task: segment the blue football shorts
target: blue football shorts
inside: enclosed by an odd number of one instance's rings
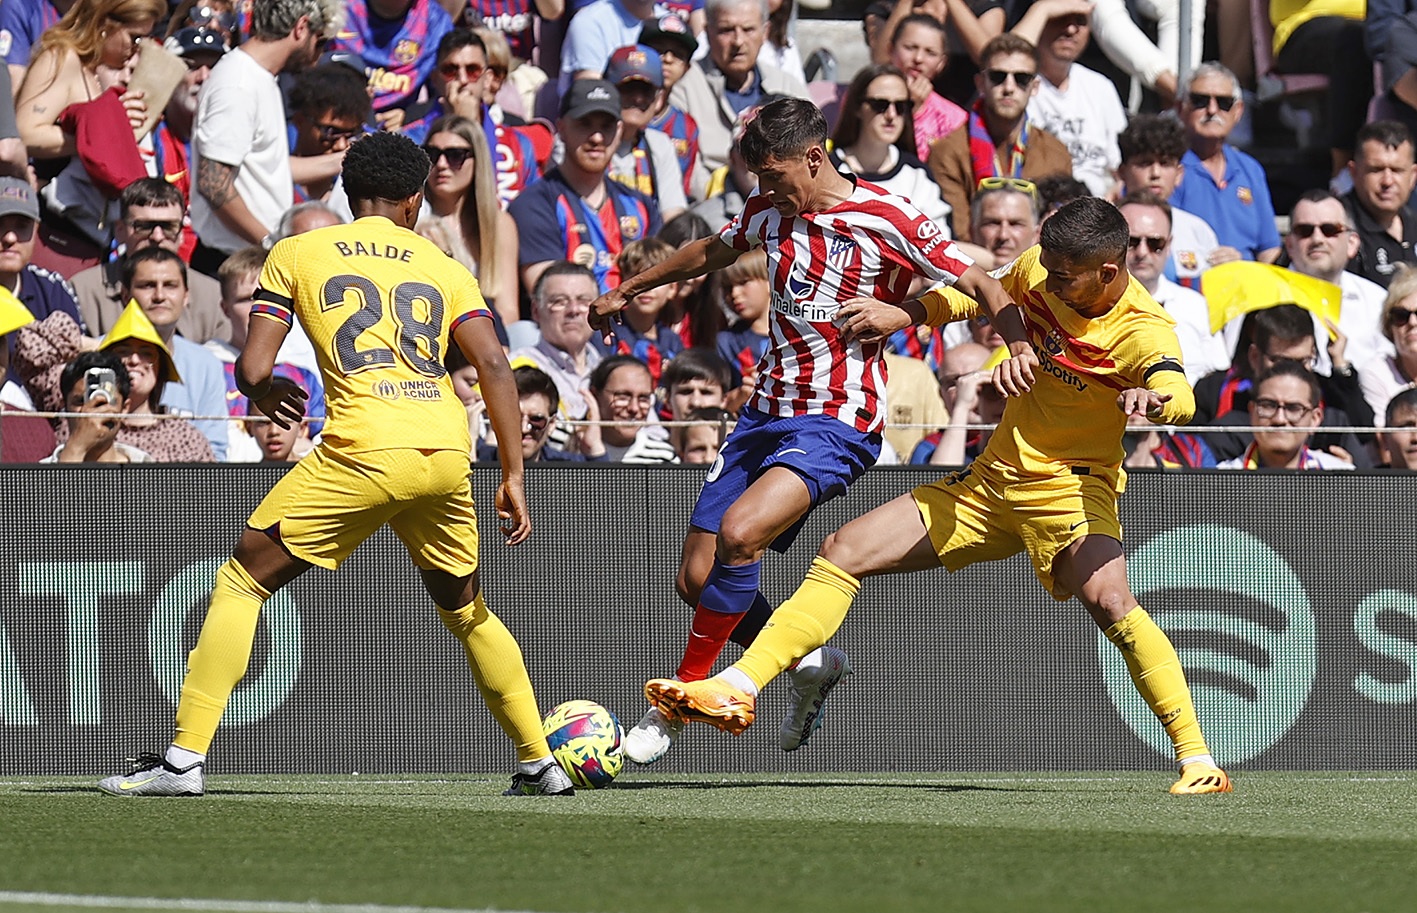
[[[812,507],[846,493],[848,486],[878,460],[882,444],[881,434],[860,432],[836,418],[820,414],[780,417],[745,408],[709,471],[690,520],[693,527],[716,533],[727,510],[763,472],[774,466],[783,466],[797,472],[809,489]],[[771,548],[783,553],[792,545],[807,517],[807,512],[772,542]]]

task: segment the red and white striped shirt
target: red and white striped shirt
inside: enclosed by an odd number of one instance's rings
[[[855,180],[856,188],[849,198],[828,210],[785,218],[759,193],[750,196],[739,216],[721,231],[720,239],[743,252],[760,246],[766,249],[772,297],[768,347],[758,365],[756,389],[747,406],[768,414],[784,417],[825,413],[863,432],[879,432],[885,424],[886,369],[881,344],[842,343],[835,317],[840,306],[854,297],[868,296],[893,305],[906,301],[913,278],[921,275],[934,284],[953,284],[973,262],[942,234],[937,224],[906,200],[865,181]]]

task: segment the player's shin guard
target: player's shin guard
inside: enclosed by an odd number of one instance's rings
[[[1166,635],[1141,607],[1137,607],[1105,631],[1106,637],[1119,648],[1138,691],[1165,728],[1175,747],[1176,759],[1182,761],[1195,756],[1209,754],[1177,653]]]
[[[235,559],[230,559],[218,570],[209,608],[195,646],[188,658],[188,670],[182,686],[177,710],[174,746],[205,755],[231,694],[248,667],[261,606],[270,596]]]
[[[802,584],[790,599],[777,609],[753,644],[734,666],[761,688],[807,653],[825,643],[840,626],[860,587],[861,582],[822,557],[815,557]]]
[[[716,559],[701,592],[683,657],[675,675],[680,681],[698,681],[707,677],[724,646],[744,616],[759,598],[760,562],[737,566],[725,565]]]
[[[439,617],[443,623],[463,644],[478,688],[495,719],[515,745],[519,762],[533,761],[551,755],[542,731],[540,713],[519,645],[503,623],[489,611],[480,592],[470,604],[454,611],[439,608]]]

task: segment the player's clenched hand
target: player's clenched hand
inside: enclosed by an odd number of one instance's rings
[[[849,300],[838,309],[836,319],[843,342],[868,343],[882,341],[895,332],[911,325],[911,316],[902,308],[867,297],[857,297]]]
[[[1031,390],[1034,382],[1034,368],[1039,362],[1036,354],[1030,345],[1021,344],[1011,347],[1012,355],[994,368],[992,380],[996,390],[1004,396],[1020,396]]]
[[[1160,420],[1165,402],[1171,401],[1171,394],[1163,394],[1144,388],[1130,388],[1120,393],[1117,399],[1118,406],[1125,415],[1130,416],[1140,414],[1153,421]]]
[[[613,339],[612,325],[612,319],[619,319],[616,315],[625,307],[629,299],[621,290],[622,287],[617,287],[599,297],[591,303],[588,319],[591,326],[602,335],[602,340],[608,345]]]
[[[501,522],[500,529],[509,545],[515,545],[526,540],[531,532],[531,523],[527,509],[522,479],[518,478],[504,479],[498,489],[495,500],[498,515]]]
[[[258,410],[273,421],[277,426],[286,429],[300,422],[304,415],[304,403],[308,397],[305,391],[292,380],[282,377],[276,377],[272,379],[269,391],[263,396],[252,401]]]

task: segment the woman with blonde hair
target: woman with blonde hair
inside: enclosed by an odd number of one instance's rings
[[[1385,354],[1369,367],[1365,364],[1358,373],[1364,396],[1379,421],[1385,416],[1389,401],[1400,391],[1417,386],[1417,268],[1407,264],[1398,264],[1388,289],[1382,313],[1381,333],[1393,346],[1394,354]]]
[[[19,132],[31,157],[38,159],[62,158],[75,154],[75,137],[58,126],[61,113],[71,105],[93,100],[113,84],[135,56],[140,38],[148,36],[168,10],[163,0],[85,0],[72,6],[57,25],[44,32],[17,96],[16,109]],[[132,124],[141,123],[147,109],[139,93],[129,92],[121,97]]]
[[[499,207],[491,153],[481,126],[464,117],[452,115],[433,121],[423,148],[432,164],[425,188],[424,208],[416,230],[465,266],[478,279],[483,294],[506,326],[519,319],[518,277],[518,233],[513,219]]]

